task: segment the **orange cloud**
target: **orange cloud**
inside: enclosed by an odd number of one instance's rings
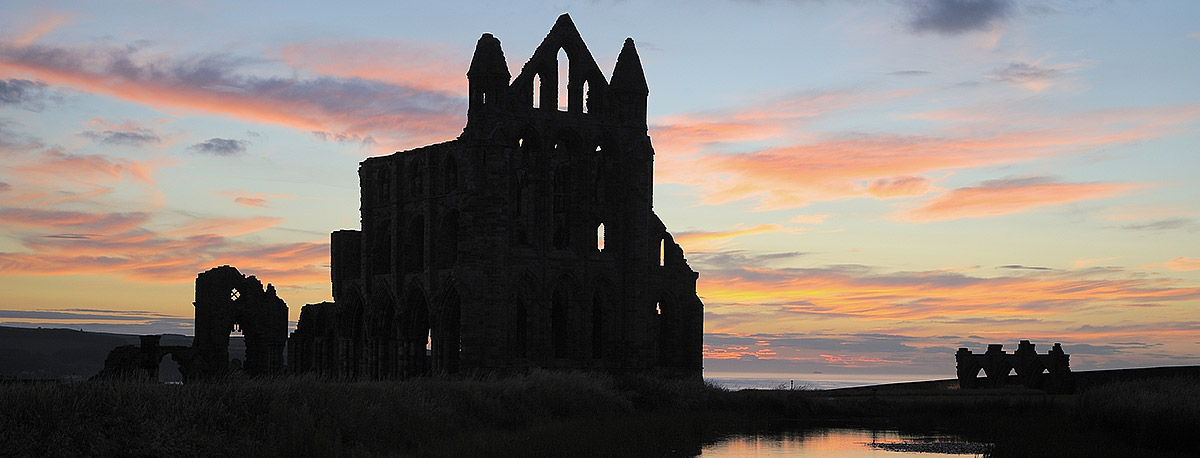
[[[718,248],[728,246],[733,238],[750,235],[790,230],[778,224],[761,224],[747,228],[740,228],[727,231],[708,232],[702,231],[682,232],[673,236],[674,240],[689,252],[698,252],[711,251]]]
[[[195,274],[215,265],[229,264],[263,274],[274,282],[289,282],[299,284],[325,284],[328,280],[329,244],[324,242],[284,243],[255,243],[237,240],[231,237],[256,232],[277,225],[281,220],[277,218],[250,218],[242,220],[226,218],[213,220],[200,220],[160,233],[138,228],[112,234],[97,233],[63,234],[48,236],[26,236],[20,240],[28,252],[14,253],[0,253],[0,275],[43,275],[98,274],[115,275],[141,281],[170,283],[191,281]]]
[[[1076,271],[1035,271],[1018,276],[976,277],[947,271],[907,272],[879,274],[865,268],[766,269],[747,265],[714,269],[710,265],[699,280],[698,289],[710,310],[725,306],[747,305],[768,306],[779,313],[771,312],[773,322],[795,317],[850,318],[867,321],[957,319],[976,317],[998,318],[1011,317],[1054,316],[1093,307],[1181,303],[1200,300],[1200,287],[1179,286],[1175,280],[1127,276],[1105,269],[1088,269]]]
[[[959,188],[927,200],[922,206],[902,213],[901,218],[908,221],[924,222],[974,217],[994,216],[1015,213],[1036,207],[1073,202],[1081,200],[1108,197],[1122,193],[1139,185],[1123,183],[1065,183],[1043,177],[993,180],[983,182],[980,186]]]
[[[327,243],[308,243],[264,245],[202,241],[201,246],[153,241],[145,247],[159,246],[170,250],[157,253],[112,252],[101,255],[79,255],[72,253],[0,253],[0,275],[41,275],[108,274],[140,281],[168,283],[190,282],[196,274],[216,265],[231,264],[258,273],[274,282],[287,282],[299,284],[320,284],[328,281],[328,260],[329,248]]]
[[[1164,266],[1169,269],[1177,271],[1193,271],[1200,270],[1200,259],[1189,258],[1185,257],[1177,257],[1166,262]]]

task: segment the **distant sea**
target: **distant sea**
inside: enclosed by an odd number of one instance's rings
[[[903,382],[934,380],[953,378],[953,374],[918,375],[908,374],[825,374],[821,373],[797,374],[704,372],[704,379],[731,390],[750,389],[813,389],[820,390]]]

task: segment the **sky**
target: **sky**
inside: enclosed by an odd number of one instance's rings
[[[649,129],[655,150],[655,210],[687,252],[705,308],[705,373],[833,374],[888,377],[953,376],[954,349],[1033,341],[1041,353],[1061,341],[1076,370],[1200,363],[1200,2],[970,0],[722,1],[492,3],[187,1],[31,2],[0,3],[0,306],[0,326],[65,327],[107,332],[191,334],[194,276],[224,263],[275,285],[295,321],[303,304],[329,300],[329,232],[359,226],[357,166],[363,159],[456,138],[466,121],[466,67],[482,32],[500,38],[511,73],[516,74],[561,13],[568,12],[607,76],[626,37],[634,38],[649,83]]]

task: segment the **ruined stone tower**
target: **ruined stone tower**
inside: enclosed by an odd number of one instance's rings
[[[701,371],[702,304],[695,292],[697,276],[652,209],[654,153],[646,126],[647,84],[633,40],[626,39],[609,81],[605,79],[568,15],[562,15],[517,76],[512,79],[499,40],[487,33],[479,39],[469,70],[469,104],[467,125],[458,139],[362,161],[359,169],[362,229],[333,232],[331,263],[334,302],[305,306],[287,348],[290,369],[351,378],[388,378],[467,370],[511,371],[535,367],[623,372],[659,372],[698,377]],[[565,107],[560,107],[559,87],[565,87]]]

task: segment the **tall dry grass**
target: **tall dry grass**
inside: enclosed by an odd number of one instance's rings
[[[555,456],[559,453],[533,443],[518,448],[534,432],[582,433],[582,439],[597,439],[596,434],[628,434],[633,443],[649,444],[637,428],[621,426],[631,421],[636,423],[674,409],[690,408],[714,388],[692,381],[625,378],[618,381],[609,376],[537,371],[504,378],[423,378],[401,381],[335,382],[308,377],[272,378],[178,385],[150,384],[121,380],[66,384],[0,385],[0,456],[297,456],[451,456],[501,443],[528,456]],[[597,456],[582,448],[577,455]]]
[[[1200,378],[1134,380],[1097,386],[1073,397],[1017,393],[960,392],[892,395],[842,395],[818,391],[782,390],[732,392],[695,380],[534,371],[522,375],[415,379],[400,381],[345,382],[306,377],[271,378],[176,385],[163,385],[121,380],[67,384],[0,385],[0,456],[110,456],[133,457],[245,456],[266,457],[303,456],[375,457],[380,456],[598,457],[609,456],[696,456],[702,445],[731,432],[803,427],[840,422],[905,430],[954,432],[996,444],[993,457],[1080,456],[1200,456],[1196,440],[1200,418]]]
[[[1200,377],[1147,378],[1109,383],[1094,387],[1080,394],[1074,412],[1073,420],[1087,428],[1118,431],[1124,441],[1145,446],[1152,446],[1190,452],[1195,456],[1200,456]]]

